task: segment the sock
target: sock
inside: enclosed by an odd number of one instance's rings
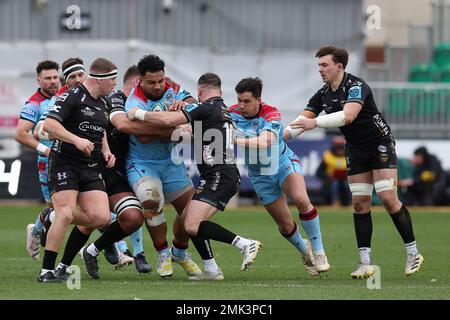
[[[55,267],[56,260],[58,253],[53,251],[47,250],[45,250],[42,267],[42,270],[51,271],[52,271],[56,268]]]
[[[203,260],[204,264],[204,270],[207,272],[214,273],[218,271],[218,266],[214,258],[210,258],[212,259]]]
[[[182,246],[175,242],[177,241],[173,240],[172,243],[172,247],[171,251],[173,255],[179,258],[185,258],[187,255],[187,250],[188,246]]]
[[[98,251],[101,251],[106,247],[128,236],[128,234],[122,230],[121,226],[118,220],[115,220],[110,224],[97,240],[93,243]]]
[[[403,205],[402,205],[401,209],[397,212],[390,215],[395,225],[405,244],[409,244],[415,241],[415,239],[413,231],[412,222],[408,209]]]
[[[168,247],[168,243],[167,240],[163,240],[165,241],[159,243],[155,243],[153,244],[158,254],[158,255],[163,254],[167,255],[170,254]]]
[[[49,219],[51,223],[54,223],[55,221],[56,214],[55,210],[52,210],[50,214],[49,215]]]
[[[125,240],[121,240],[117,242],[117,246],[119,251],[122,252],[124,252],[129,249],[128,248],[127,244]]]
[[[236,247],[241,250],[247,245],[251,243],[251,241],[249,239],[241,237],[237,235],[236,236],[232,242],[232,245]]]
[[[372,226],[371,212],[370,211],[366,214],[358,214],[354,213],[353,215],[354,221],[354,225],[357,242],[358,248],[371,248]]]
[[[283,238],[284,237],[295,247],[303,254],[306,254],[307,249],[306,247],[306,243],[303,239],[299,231],[296,223],[294,221],[294,226],[292,232],[287,235],[282,234]]]
[[[210,239],[226,243],[231,244],[236,237],[236,234],[235,234],[221,226],[213,222],[209,221],[202,221],[199,226],[197,233],[197,236],[204,239]]]
[[[201,256],[202,260],[209,260],[213,258],[214,258],[213,252],[210,243],[209,239],[204,239],[200,238],[197,236],[193,237],[191,237],[191,240],[200,256]]]
[[[316,254],[323,254],[324,252],[320,227],[320,223],[319,216],[317,210],[313,207],[309,212],[303,213],[300,212],[299,215],[300,221],[303,228],[307,234],[311,242],[313,252]]]
[[[33,236],[37,236],[39,234],[43,227],[43,221],[41,221],[41,214],[40,212],[35,222],[35,224],[32,230],[32,234]]]
[[[405,247],[408,255],[414,255],[418,253],[419,253],[417,248],[416,241],[413,241],[413,242],[405,244]]]
[[[74,227],[68,238],[61,263],[65,264],[65,265],[69,266],[72,264],[73,260],[77,254],[86,243],[88,240],[90,235],[86,235],[79,230],[77,226],[74,226]]]
[[[98,256],[100,252],[96,247],[94,243],[93,243],[89,245],[86,250],[87,250],[87,251],[90,255],[95,257]]]
[[[133,256],[137,256],[140,253],[144,251],[142,241],[142,227],[139,228],[139,229],[134,232],[129,236],[132,242],[133,250]]]
[[[359,247],[358,249],[360,257],[360,262],[363,264],[370,265],[371,263],[371,248],[369,247]]]

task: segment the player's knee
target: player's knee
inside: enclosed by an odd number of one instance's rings
[[[162,209],[164,202],[163,190],[161,181],[159,179],[152,177],[144,177],[137,181],[133,187],[134,190],[137,197],[142,204],[145,210],[159,211]]]
[[[140,201],[136,197],[132,196],[127,196],[122,198],[115,204],[114,208],[114,212],[116,212],[120,224],[125,231],[132,232],[138,229],[142,225],[144,220],[143,211]]]
[[[56,217],[56,219],[61,220],[63,223],[68,225],[72,223],[74,217],[73,216],[73,212],[71,207],[69,206],[64,206],[55,211]]]
[[[129,209],[122,213],[118,218],[120,224],[122,228],[125,232],[131,233],[135,231],[141,227],[143,223],[144,219],[142,212],[138,210],[134,209]]]
[[[312,206],[312,205],[308,197],[302,195],[295,198],[293,198],[293,200],[297,208],[300,212],[307,212]]]
[[[199,226],[199,222],[195,220],[187,218],[184,223],[184,227],[188,235],[192,237],[196,236],[198,231]]]

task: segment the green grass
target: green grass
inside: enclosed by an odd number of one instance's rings
[[[43,250],[39,261],[32,261],[25,251],[25,226],[33,220],[39,207],[1,207],[0,212],[0,299],[195,299],[413,299],[450,299],[450,234],[449,230],[450,212],[411,210],[418,245],[425,258],[425,263],[421,272],[408,278],[404,276],[405,253],[402,242],[390,218],[380,210],[374,210],[373,259],[375,264],[381,267],[381,290],[368,290],[365,280],[353,280],[349,276],[358,261],[351,209],[337,210],[320,208],[322,233],[327,254],[332,267],[328,275],[315,278],[309,277],[300,262],[298,253],[278,232],[274,222],[262,208],[242,208],[238,210],[228,210],[213,219],[238,234],[260,240],[265,245],[249,272],[240,272],[241,254],[236,248],[221,243],[213,242],[216,259],[225,275],[225,280],[216,282],[189,282],[178,265],[174,265],[174,276],[169,280],[161,280],[154,271],[149,275],[139,275],[133,266],[118,272],[101,257],[100,264],[102,280],[98,281],[91,280],[84,271],[84,264],[78,256],[74,262],[82,271],[81,290],[70,290],[63,284],[40,284],[35,281],[41,266]],[[149,260],[155,267],[156,257],[148,235],[144,230],[144,247]],[[174,213],[169,209],[165,211],[171,225]],[[191,245],[191,251],[195,260],[201,262],[199,257]],[[94,234],[91,238],[92,242],[98,234]],[[301,229],[303,237],[305,232]]]

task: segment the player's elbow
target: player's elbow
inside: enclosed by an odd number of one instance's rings
[[[355,120],[356,116],[356,115],[349,113],[351,114],[344,113],[345,117],[344,116],[345,125],[349,125],[350,124]]]

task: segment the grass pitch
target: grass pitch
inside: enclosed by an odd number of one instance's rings
[[[260,240],[264,245],[251,270],[240,272],[241,254],[235,247],[212,241],[217,262],[225,274],[225,281],[197,282],[188,281],[181,268],[174,263],[174,274],[170,280],[161,280],[154,270],[150,275],[138,275],[133,265],[117,272],[101,255],[100,260],[101,281],[92,281],[85,272],[83,263],[78,255],[73,263],[81,267],[81,288],[70,290],[63,284],[38,284],[36,279],[42,263],[43,249],[39,261],[32,261],[25,249],[25,226],[34,220],[41,207],[9,207],[2,206],[0,212],[0,299],[146,299],[159,300],[214,299],[253,300],[273,299],[277,300],[320,299],[450,299],[450,211],[434,209],[428,210],[410,208],[419,249],[426,259],[421,272],[410,277],[403,275],[406,256],[402,241],[391,220],[383,210],[375,209],[372,214],[374,226],[372,245],[373,261],[381,270],[381,289],[368,290],[365,280],[354,280],[349,277],[358,260],[351,208],[339,209],[319,208],[323,238],[331,269],[326,276],[313,278],[308,275],[301,264],[299,254],[279,233],[275,224],[262,207],[236,209],[217,214],[213,219],[238,234]],[[156,255],[148,235],[144,229],[144,246],[147,258],[155,269]],[[168,206],[166,212],[170,228],[175,212]],[[201,260],[192,245],[190,251],[201,266]],[[94,233],[89,241],[94,241],[99,234]],[[57,262],[63,256],[61,250]],[[306,233],[300,229],[304,238]],[[170,232],[168,240],[172,237]]]

